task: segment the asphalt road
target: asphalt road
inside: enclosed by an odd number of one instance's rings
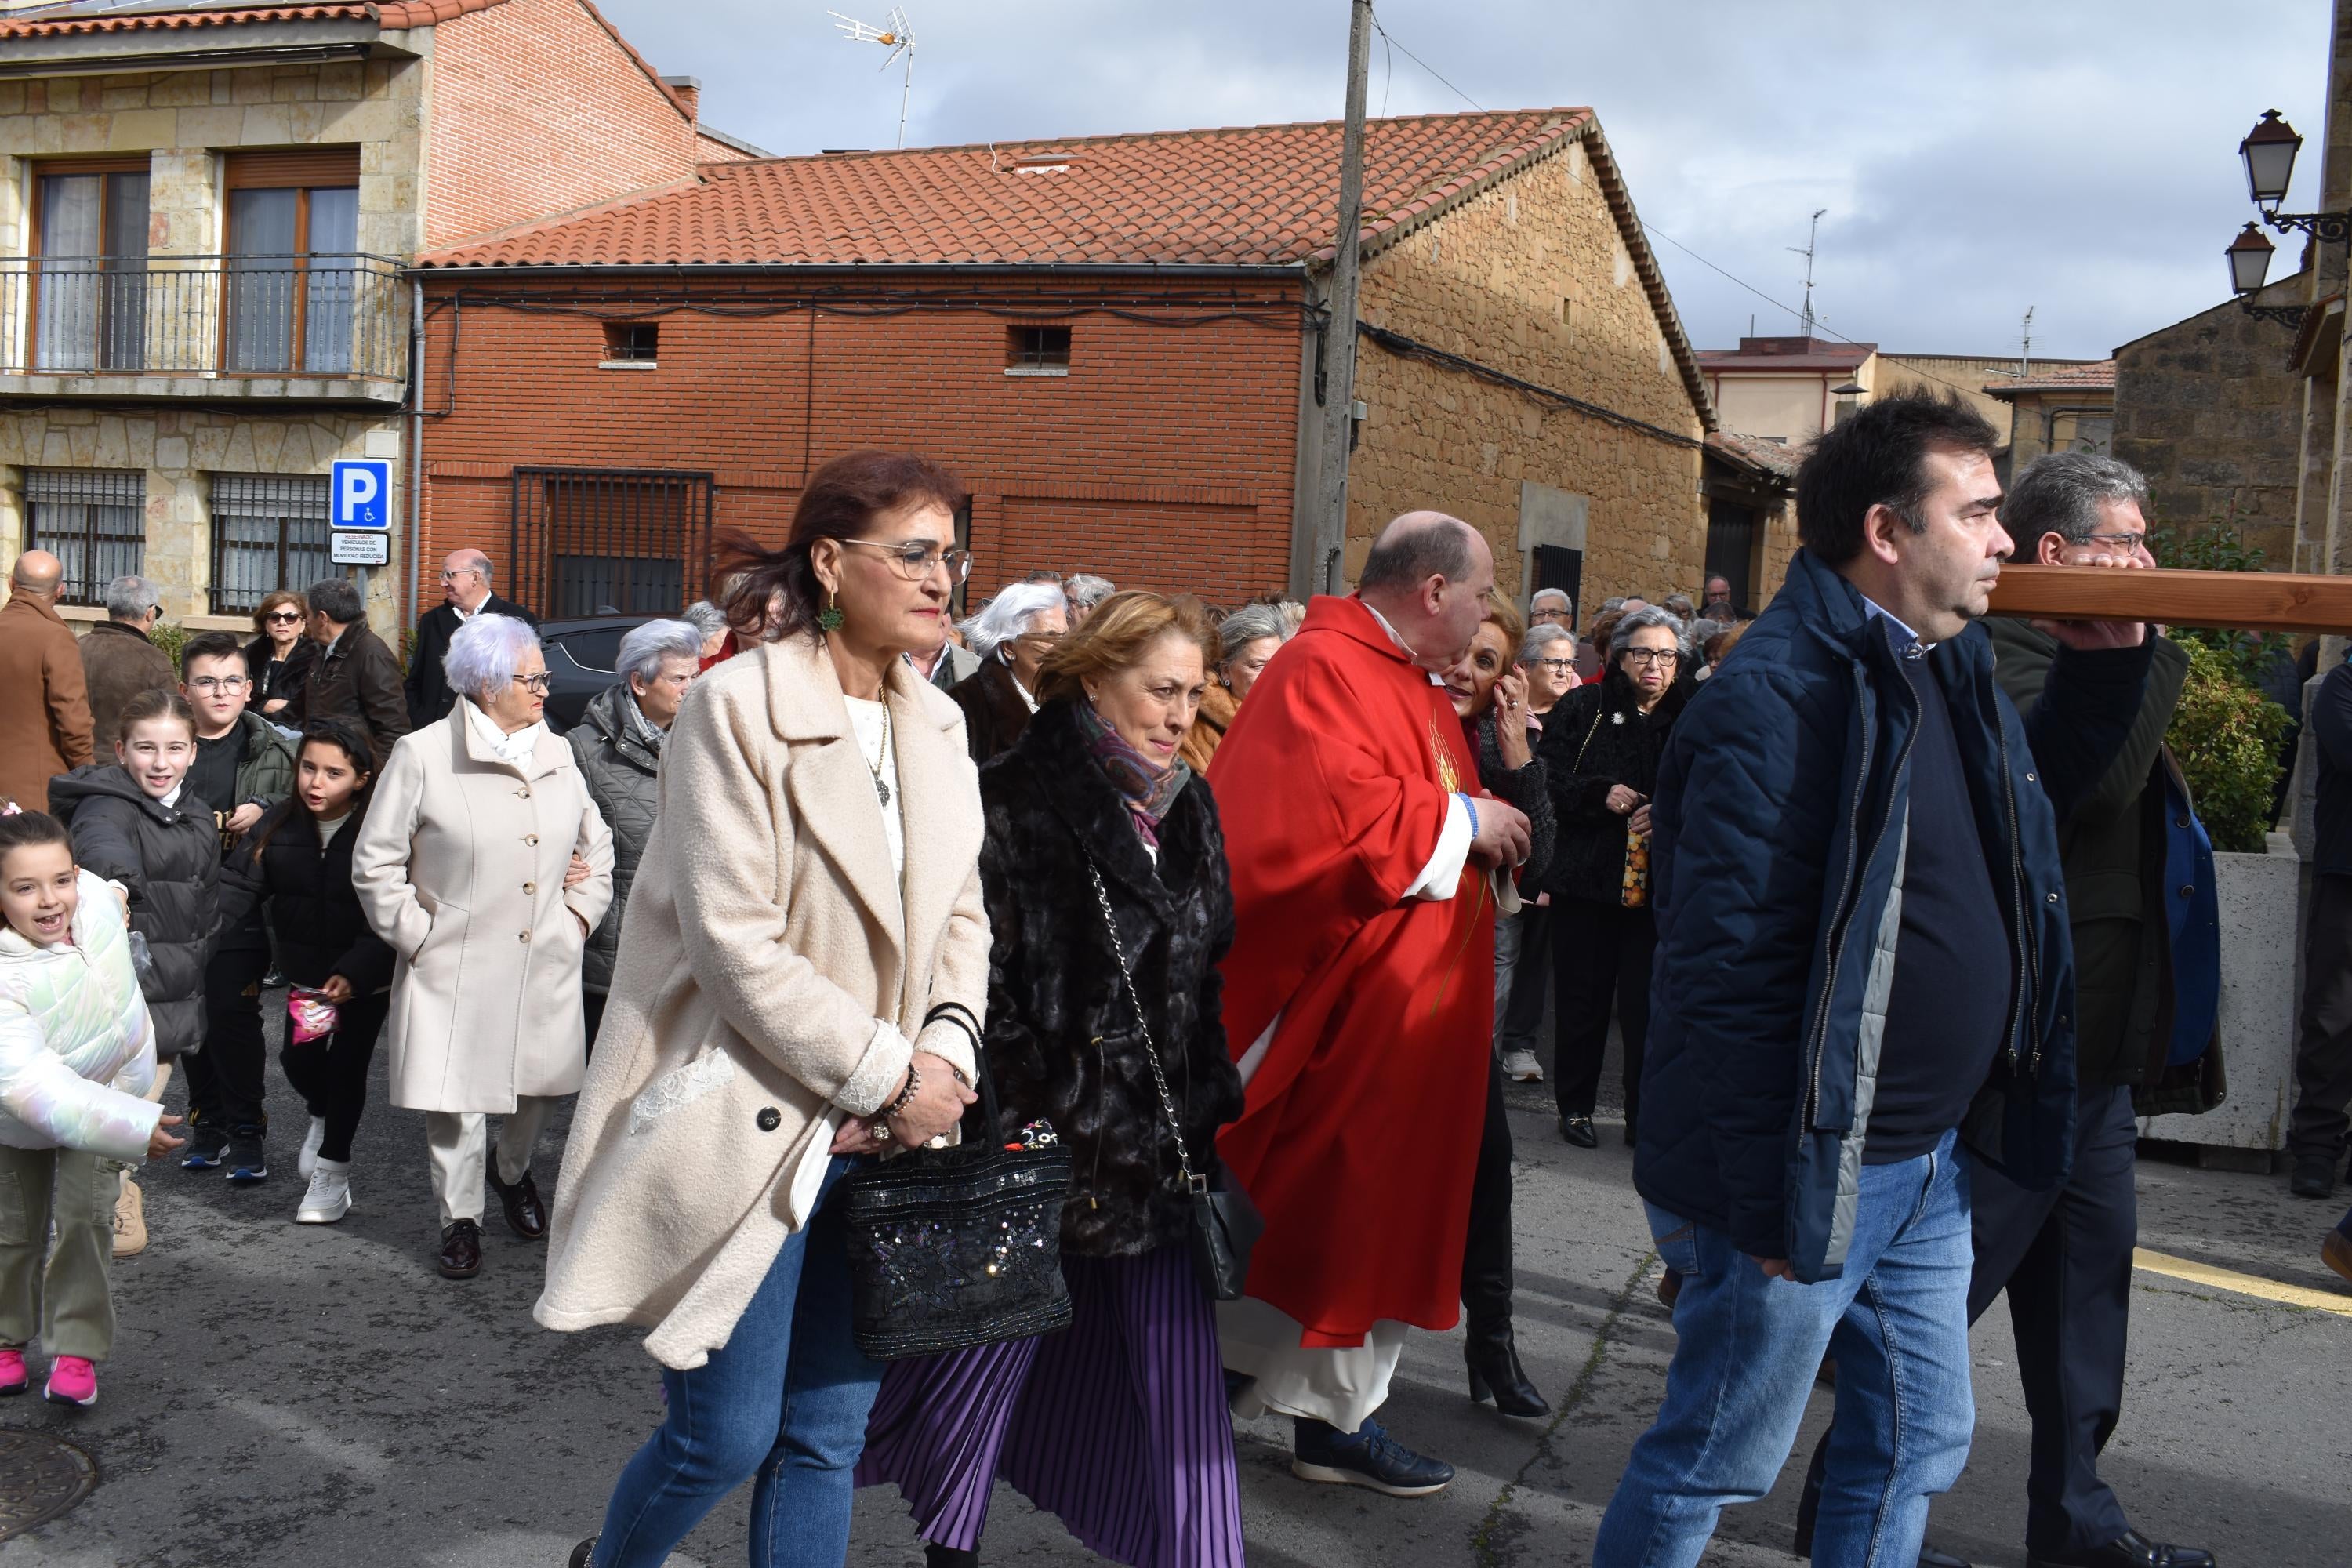
[[[659,1415],[657,1378],[629,1332],[553,1335],[530,1321],[541,1255],[494,1227],[482,1276],[464,1284],[437,1279],[422,1117],[384,1110],[379,1095],[358,1145],[354,1213],[337,1227],[293,1226],[301,1107],[272,1075],[278,1173],[257,1190],[161,1165],[144,1174],[153,1245],[116,1271],[121,1332],[95,1409],[73,1412],[26,1400],[0,1404],[0,1425],[54,1430],[94,1454],[104,1479],[78,1510],[0,1548],[4,1568],[554,1568],[594,1525],[615,1472]],[[1455,1336],[1415,1336],[1384,1417],[1401,1436],[1458,1465],[1460,1480],[1443,1497],[1409,1502],[1291,1479],[1286,1423],[1250,1422],[1238,1434],[1251,1560],[1267,1566],[1582,1564],[1626,1450],[1654,1412],[1674,1331],[1652,1293],[1657,1272],[1613,1123],[1597,1152],[1570,1150],[1553,1133],[1545,1090],[1517,1089],[1521,1344],[1532,1375],[1558,1412],[1549,1422],[1512,1420],[1466,1402]],[[2352,1561],[2352,1316],[2141,1271],[2136,1278],[2130,1390],[2105,1469],[2148,1531],[2214,1548],[2228,1568],[2334,1568]],[[2173,1256],[2324,1293],[2352,1312],[2352,1297],[2317,1260],[2317,1240],[2339,1210],[2288,1197],[2283,1179],[2144,1160],[2140,1171],[2144,1245]],[[1981,1564],[2021,1568],[2027,1429],[2005,1315],[1997,1306],[1976,1332],[1979,1432],[1969,1473],[1935,1512],[1934,1539]],[[1710,1564],[1786,1565],[1801,1461],[1765,1501],[1727,1514]],[[1053,1521],[1001,1487],[984,1556],[992,1563],[1057,1564],[1091,1561]],[[861,1494],[852,1563],[911,1566],[922,1561],[895,1492]],[[719,1509],[672,1560],[679,1568],[744,1561],[746,1496]],[[552,1184],[562,1125],[540,1153],[541,1180]],[[1799,1454],[1829,1415],[1819,1394]]]

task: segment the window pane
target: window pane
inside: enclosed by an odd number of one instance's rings
[[[324,188],[310,190],[309,238],[311,257],[304,280],[306,293],[302,369],[312,374],[345,374],[352,371],[355,313],[359,297],[359,280],[352,261],[356,244],[356,188]]]
[[[144,369],[148,283],[146,266],[149,213],[149,175],[126,173],[105,175],[106,233],[103,242],[108,258],[100,282],[100,345],[102,368],[115,372]]]
[[[117,258],[144,258],[148,248],[150,177],[144,174],[124,173],[105,175],[105,255]]]
[[[307,249],[313,255],[347,255],[357,250],[356,230],[358,211],[356,187],[315,188],[309,192],[310,206]]]
[[[212,612],[224,615],[249,613],[266,594],[281,587],[301,588],[333,573],[329,557],[329,483],[323,476],[223,475],[212,479],[212,503],[214,533]]]
[[[103,604],[105,585],[115,576],[140,573],[142,569],[145,475],[142,470],[26,469],[25,496],[29,530],[28,546],[49,550],[64,563],[60,601],[85,605]]]
[[[288,190],[238,190],[230,193],[229,233],[232,259],[227,266],[228,370],[242,372],[288,371],[295,366],[294,307],[298,278],[292,265],[299,191]]]
[[[100,175],[46,175],[41,180],[40,244],[43,259],[39,264],[36,363],[38,369],[65,371],[95,369],[98,358],[101,278],[95,258],[100,248],[102,179]]]

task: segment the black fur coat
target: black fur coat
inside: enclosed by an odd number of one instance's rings
[[[1190,1210],[1174,1180],[1179,1163],[1087,867],[1089,855],[1102,874],[1197,1174],[1214,1170],[1216,1131],[1241,1113],[1244,1092],[1222,1027],[1220,964],[1233,938],[1234,910],[1222,833],[1212,793],[1196,776],[1160,825],[1156,868],[1117,791],[1088,752],[1077,717],[1066,701],[1043,707],[1011,750],[982,769],[979,780],[987,825],[980,868],[993,935],[986,1033],[987,1058],[1010,1124],[1045,1117],[1072,1152],[1075,1175],[1063,1228],[1064,1249],[1079,1256],[1136,1255],[1186,1237]]]

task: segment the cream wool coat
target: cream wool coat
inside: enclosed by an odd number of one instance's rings
[[[907,857],[903,889],[895,884],[875,783],[855,738],[832,661],[823,646],[800,637],[735,657],[698,680],[665,742],[657,815],[627,903],[607,1008],[573,1123],[552,1211],[547,1282],[534,1316],[563,1331],[621,1321],[650,1329],[645,1347],[666,1366],[692,1369],[725,1342],[785,1239],[808,1221],[792,1189],[800,1156],[827,1132],[827,1108],[870,1115],[896,1093],[929,1008],[952,1000],[981,1015],[987,996],[990,938],[977,868],[983,820],[960,710],[900,660],[887,679]],[[942,1023],[922,1043],[970,1076],[974,1068],[966,1037]]]
[[[383,767],[352,856],[353,886],[370,924],[398,954],[387,1025],[391,1101],[408,1110],[510,1113],[519,1096],[564,1096],[579,1090],[585,1059],[581,977],[584,937],[575,911],[592,931],[612,900],[613,842],[565,742],[544,731],[522,767],[502,762],[469,723],[463,700],[447,717],[400,739]],[[593,869],[589,879],[567,892],[562,879],[575,849]]]

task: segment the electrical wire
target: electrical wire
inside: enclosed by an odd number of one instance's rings
[[[1396,50],[1404,53],[1407,58],[1478,112],[1486,112],[1485,107],[1472,99],[1400,41],[1395,40],[1381,23],[1375,9],[1372,13],[1372,23],[1377,33]]]

